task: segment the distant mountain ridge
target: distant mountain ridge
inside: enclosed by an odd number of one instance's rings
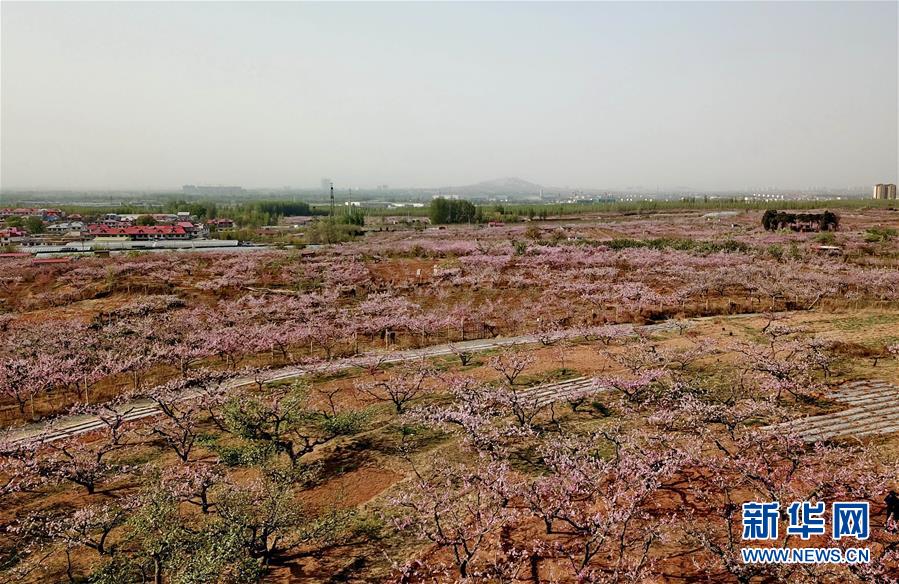
[[[505,177],[496,179],[484,181],[470,185],[447,187],[441,187],[438,191],[454,194],[510,194],[539,195],[544,188],[540,185],[515,177]]]

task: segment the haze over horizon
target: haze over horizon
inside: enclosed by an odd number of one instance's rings
[[[896,2],[736,3],[446,4],[98,3],[0,4],[0,189],[172,189],[187,183],[309,188],[332,176],[344,187],[434,187],[464,185],[499,177],[520,177],[541,185],[604,188],[688,186],[698,190],[733,190],[759,184],[801,189],[812,185],[850,186],[897,181],[899,123],[897,73],[897,6]]]

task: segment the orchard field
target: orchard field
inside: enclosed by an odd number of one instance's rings
[[[0,257],[0,417],[5,428],[0,453],[0,581],[19,582],[809,582],[896,582],[899,577],[899,528],[886,520],[884,497],[899,484],[899,212],[889,209],[843,210],[837,233],[763,231],[760,210],[705,218],[701,213],[607,214],[523,225],[370,232],[357,242],[314,248],[226,253],[148,253],[40,264],[23,257]],[[746,501],[870,501],[869,564],[743,564],[741,506]],[[859,541],[786,535],[777,545],[853,547]]]

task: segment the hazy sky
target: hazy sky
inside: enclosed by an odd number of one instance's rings
[[[497,177],[516,176],[545,185],[617,188],[638,185],[720,189],[767,185],[791,187],[864,185],[897,180],[897,6],[896,2],[495,4],[63,3],[20,4],[0,2],[2,25],[0,152],[0,187],[115,188],[179,187],[183,184],[235,184],[251,187],[316,187],[322,177],[332,177],[339,186],[438,186],[466,184]]]

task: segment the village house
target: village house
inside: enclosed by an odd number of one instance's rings
[[[85,226],[83,222],[79,221],[72,221],[70,222],[63,222],[51,224],[45,228],[48,233],[55,234],[60,234],[62,235],[74,232],[79,235],[81,231],[83,231]]]
[[[151,217],[158,223],[174,223],[180,220],[178,216],[173,214],[152,214]]]
[[[91,236],[99,238],[120,237],[125,237],[133,241],[162,240],[181,240],[188,239],[192,236],[182,227],[170,225],[140,226],[118,227],[111,227],[101,224],[88,225],[88,232]]]
[[[209,219],[206,224],[212,231],[234,229],[234,224],[233,220],[225,218],[218,218],[214,219]]]
[[[179,221],[174,224],[175,227],[179,227],[183,229],[188,235],[192,237],[196,235],[197,231],[197,227],[193,223],[189,221]]]
[[[112,213],[108,213],[98,222],[101,224],[110,227],[125,227],[131,225],[137,217],[137,215],[127,215]]]
[[[65,217],[65,213],[59,209],[29,208],[4,208],[0,210],[0,220],[10,217],[38,217],[45,221],[52,222],[57,221]]]
[[[26,231],[17,227],[7,227],[9,228],[0,229],[0,245],[6,245],[24,242],[28,235]]]

